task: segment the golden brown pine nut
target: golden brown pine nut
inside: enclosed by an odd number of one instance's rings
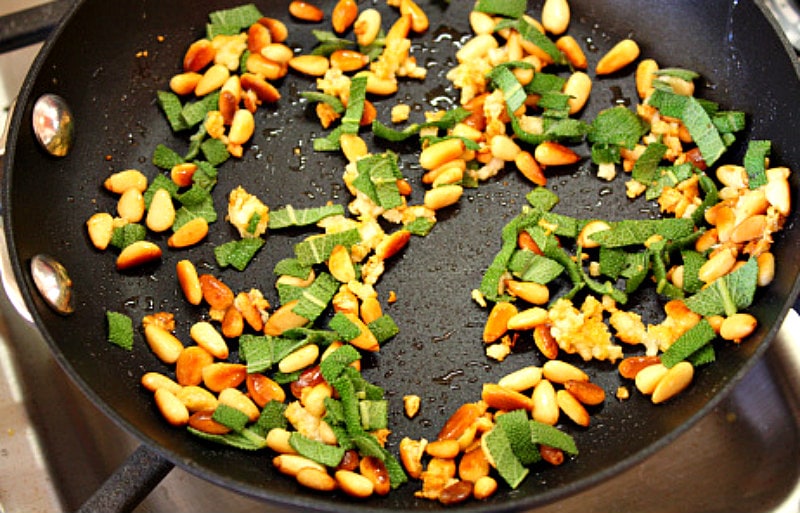
[[[269,30],[272,42],[281,43],[285,42],[288,37],[288,29],[283,22],[274,18],[264,17],[257,22],[263,25]]]
[[[482,476],[475,481],[473,489],[473,497],[478,500],[483,500],[492,496],[496,491],[498,487],[497,481],[492,476]]]
[[[183,386],[194,385],[199,385],[202,381],[202,369],[213,362],[213,356],[201,346],[191,346],[183,349],[177,358],[175,372],[177,382]]]
[[[292,49],[282,43],[270,43],[260,51],[261,55],[270,61],[280,64],[288,64],[294,55]]]
[[[510,411],[516,409],[525,409],[529,411],[534,408],[534,403],[531,398],[523,394],[509,389],[496,384],[488,383],[483,385],[481,399],[490,407],[501,410]]]
[[[337,487],[337,481],[327,473],[327,471],[317,469],[317,468],[306,467],[300,470],[295,477],[299,484],[311,489],[324,492],[329,492],[334,491]]]
[[[422,168],[427,170],[431,170],[439,167],[450,161],[454,160],[463,154],[465,149],[464,143],[461,139],[453,138],[441,141],[431,145],[422,150],[419,160]]]
[[[216,362],[206,366],[202,369],[203,383],[208,389],[214,392],[220,392],[227,388],[238,387],[241,383],[245,381],[247,372],[246,366],[242,364],[225,362]]]
[[[410,18],[411,25],[411,30],[417,33],[425,32],[429,26],[429,21],[427,16],[423,9],[412,0],[400,0],[399,8],[401,16]]]
[[[613,48],[601,58],[596,67],[596,74],[601,75],[605,75],[615,73],[634,61],[639,55],[640,51],[636,42],[630,39],[625,39],[616,44]]]
[[[228,68],[221,64],[214,64],[208,69],[198,81],[194,91],[196,96],[204,96],[218,89],[220,89],[230,76]]]
[[[770,284],[774,278],[775,274],[775,260],[774,255],[770,252],[764,252],[757,256],[758,272],[758,278],[757,280],[758,286],[764,287]]]
[[[240,109],[235,112],[231,126],[228,138],[231,144],[241,145],[247,142],[253,135],[255,128],[255,121],[252,113],[246,109]]]
[[[443,185],[426,191],[423,202],[426,207],[432,210],[436,210],[450,206],[458,202],[463,193],[463,188],[459,185]]]
[[[559,38],[556,42],[556,46],[566,57],[573,68],[580,70],[586,69],[588,64],[586,56],[584,52],[575,39],[575,38],[569,35],[566,35]]]
[[[546,166],[554,166],[574,164],[580,160],[580,156],[570,149],[558,143],[550,141],[546,141],[536,146],[534,153],[534,159],[540,164]]]
[[[382,496],[388,494],[391,489],[391,485],[388,471],[385,465],[381,460],[374,456],[367,456],[362,458],[359,463],[359,469],[361,474],[369,479],[373,484],[374,492]]]
[[[88,219],[86,224],[89,237],[94,247],[99,250],[105,250],[108,246],[113,236],[114,222],[113,217],[107,213],[95,213]]]
[[[654,73],[658,70],[658,65],[656,61],[652,59],[643,59],[637,67],[635,77],[637,92],[641,100],[643,100],[651,95],[654,90],[653,83],[655,77]]]
[[[336,33],[340,34],[349,29],[356,19],[358,15],[358,7],[355,0],[338,0],[332,12],[332,27]]]
[[[523,282],[512,280],[506,281],[506,289],[513,295],[525,301],[535,305],[539,305],[546,304],[549,300],[549,290],[547,286],[539,283],[531,282]]]
[[[190,304],[199,305],[203,298],[203,294],[196,268],[192,262],[188,260],[181,260],[176,265],[176,272],[178,280],[185,297]]]
[[[292,58],[288,63],[289,67],[297,71],[306,75],[318,77],[323,76],[330,66],[329,60],[325,57],[320,55],[312,55],[300,55]]]
[[[579,381],[569,380],[564,383],[565,390],[569,391],[577,400],[586,405],[593,406],[601,404],[605,399],[605,391],[599,386],[593,383],[586,381]]]
[[[490,149],[493,156],[507,162],[514,161],[521,150],[519,146],[509,137],[503,134],[499,134],[491,138],[490,145]]]
[[[268,319],[264,327],[264,333],[273,336],[278,336],[287,330],[292,328],[301,327],[307,324],[308,320],[303,317],[296,314],[292,311],[297,304],[298,300],[293,300],[283,305],[274,312]]]
[[[698,278],[706,283],[710,283],[718,278],[725,275],[731,271],[736,262],[736,248],[725,248],[718,252],[702,265],[698,271]]]
[[[560,409],[575,423],[583,427],[588,427],[590,423],[590,417],[585,407],[567,390],[558,390],[556,394],[557,403]]]
[[[627,379],[634,379],[639,372],[646,367],[660,362],[660,358],[657,356],[633,356],[623,359],[620,363],[618,367],[621,376]]]
[[[189,412],[185,405],[171,392],[165,388],[160,388],[156,390],[154,395],[156,404],[163,417],[173,426],[182,426],[187,424],[189,419]]]
[[[500,301],[495,304],[490,312],[483,330],[483,341],[488,344],[499,340],[508,330],[508,321],[518,313],[516,306],[508,302]]]
[[[110,175],[104,182],[104,187],[111,192],[118,194],[122,194],[129,189],[135,189],[142,193],[147,189],[148,183],[146,176],[140,171],[132,169],[121,171]]]
[[[498,47],[497,39],[491,34],[479,34],[472,38],[460,48],[456,54],[459,63],[478,61],[487,55],[489,51]]]
[[[755,215],[745,219],[733,229],[730,240],[735,243],[743,243],[762,237],[766,231],[768,221],[766,215]]]
[[[191,44],[187,50],[183,60],[183,69],[187,72],[198,72],[204,68],[214,60],[216,51],[209,39],[200,39]]]
[[[347,283],[355,279],[356,276],[350,253],[343,245],[337,245],[331,252],[328,262],[328,267],[332,276],[342,283]]]
[[[355,50],[341,49],[333,52],[330,56],[330,63],[331,67],[338,69],[344,72],[352,72],[361,69],[369,63],[369,57]]]
[[[265,26],[259,23],[254,23],[247,29],[247,48],[250,53],[260,53],[267,45],[271,44],[272,38],[269,29]]]
[[[360,309],[360,315],[363,322],[367,324],[381,317],[383,313],[381,305],[378,299],[373,297],[368,297],[363,300]]]
[[[493,34],[496,25],[496,21],[488,14],[480,11],[472,10],[469,15],[470,26],[476,35],[487,34]]]
[[[444,168],[442,172],[434,179],[432,184],[434,188],[443,185],[457,184],[462,181],[465,171],[458,166],[448,166],[450,167],[443,166]]]
[[[534,387],[532,396],[533,408],[532,416],[534,420],[550,425],[557,424],[559,416],[559,407],[557,401],[555,389],[550,381],[543,379]]]
[[[229,433],[231,429],[213,420],[213,410],[207,410],[205,411],[198,411],[191,414],[188,422],[189,426],[202,432],[221,435]]]
[[[690,362],[682,361],[669,369],[659,381],[653,392],[651,399],[653,403],[658,404],[668,400],[684,390],[691,382],[693,378],[694,369]]]
[[[249,73],[267,80],[276,80],[281,78],[286,75],[288,68],[288,63],[283,64],[269,60],[259,53],[251,53],[247,58],[245,62],[245,67]],[[244,90],[248,89],[242,80]]]
[[[301,20],[311,22],[321,22],[324,18],[324,14],[322,10],[314,4],[301,0],[293,0],[289,5],[289,11],[291,15]]]
[[[427,454],[436,458],[453,459],[460,453],[460,447],[457,440],[436,440],[427,444],[426,449]]]
[[[117,258],[116,263],[117,270],[124,270],[139,266],[160,259],[162,252],[160,248],[152,242],[141,240],[131,244],[123,249]]]
[[[783,216],[788,216],[790,212],[791,202],[791,197],[790,186],[788,180],[790,173],[789,169],[785,167],[780,167],[776,168],[770,168],[766,170],[767,183],[765,187],[765,191],[766,197],[770,204]]]
[[[539,164],[530,153],[530,152],[523,150],[515,157],[515,163],[518,170],[530,181],[537,185],[546,186],[547,180]]]
[[[354,162],[367,155],[369,151],[365,141],[358,134],[342,134],[340,137],[340,146],[343,153],[349,162]]]
[[[581,71],[576,71],[568,78],[563,88],[563,92],[571,97],[568,101],[569,109],[569,114],[574,114],[583,109],[589,98],[592,87],[592,82],[590,77],[585,73]]]
[[[173,76],[170,80],[169,85],[171,90],[176,94],[183,96],[193,93],[197,84],[202,76],[198,73],[194,72],[185,72]]]
[[[366,89],[368,93],[383,96],[391,95],[397,92],[398,88],[398,84],[396,79],[392,77],[381,77],[370,71],[364,71],[355,76],[363,74],[367,76],[367,84]]]

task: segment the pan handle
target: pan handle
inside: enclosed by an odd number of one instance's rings
[[[4,53],[36,43],[44,41],[68,11],[75,4],[77,0],[54,0],[54,1],[16,12],[0,17],[0,53]]]
[[[133,511],[166,476],[174,468],[173,464],[144,445],[140,445],[80,508],[76,513],[109,513],[113,512],[126,513]]]

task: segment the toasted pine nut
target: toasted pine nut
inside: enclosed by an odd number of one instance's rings
[[[498,381],[498,385],[505,387],[518,392],[534,388],[541,380],[542,376],[542,368],[535,366],[528,366],[513,372],[504,376]]]
[[[497,481],[492,477],[487,475],[479,478],[475,481],[473,488],[473,497],[478,500],[483,500],[492,496],[496,491],[498,487]]]
[[[580,160],[580,156],[570,149],[558,143],[550,141],[546,141],[536,146],[534,153],[534,157],[537,162],[545,166],[553,166],[574,164]]]
[[[160,188],[153,195],[147,214],[145,222],[147,227],[154,232],[162,232],[168,229],[173,225],[175,217],[175,210],[170,193],[166,189]]]
[[[156,390],[154,395],[156,404],[163,417],[173,426],[182,426],[189,422],[189,412],[185,405],[171,392],[165,388],[160,388]]]
[[[288,64],[288,63],[294,55],[292,49],[282,43],[270,43],[261,50],[260,52],[262,56],[271,61],[281,64]]]
[[[191,326],[190,331],[190,336],[198,345],[202,347],[215,357],[222,360],[227,359],[229,351],[227,344],[222,336],[210,322],[204,321],[199,321]]]
[[[349,29],[356,19],[358,15],[358,7],[355,0],[339,0],[333,8],[331,20],[333,29],[336,33],[340,34]]]
[[[651,399],[653,403],[658,404],[668,400],[684,390],[691,382],[693,378],[694,369],[691,363],[683,361],[669,369],[659,381],[653,392]]]
[[[218,400],[211,392],[204,388],[194,385],[185,386],[174,395],[185,405],[190,412],[214,410],[218,404]]]
[[[619,42],[602,57],[598,63],[596,69],[596,74],[601,75],[605,75],[615,73],[634,61],[639,55],[640,51],[636,42],[630,39],[626,39]]]
[[[718,166],[716,173],[716,177],[724,186],[739,189],[744,189],[748,187],[749,179],[744,166],[728,164]]]
[[[489,51],[498,47],[498,43],[493,34],[489,33],[485,34],[479,34],[472,38],[459,49],[456,56],[459,63],[472,62],[478,61],[484,58],[489,52]]]
[[[716,253],[706,262],[702,265],[698,271],[698,278],[704,282],[709,283],[729,273],[733,268],[736,262],[736,248],[724,248]]]
[[[560,360],[549,360],[543,364],[542,369],[543,377],[555,383],[563,384],[569,381],[578,381],[585,382],[589,381],[589,377],[584,371],[573,365]]]
[[[366,90],[368,93],[383,96],[391,95],[397,92],[398,88],[397,79],[390,77],[381,77],[370,71],[364,71],[355,76],[359,75],[362,73],[367,75],[367,83]]]
[[[463,193],[463,187],[459,185],[443,185],[426,191],[423,202],[426,207],[432,210],[436,210],[450,206],[458,202]]]
[[[245,365],[236,363],[222,362],[215,362],[202,368],[203,383],[208,389],[214,392],[220,392],[225,389],[239,386],[246,378],[247,370]]]
[[[197,169],[197,165],[193,163],[183,163],[175,166],[170,170],[170,177],[173,182],[180,187],[187,187],[191,185],[193,176]]]
[[[194,305],[199,305],[203,298],[203,294],[196,268],[192,262],[188,260],[181,260],[176,265],[176,272],[180,286],[188,302]]]
[[[488,383],[483,385],[481,399],[490,407],[502,410],[510,411],[516,409],[525,409],[530,411],[535,407],[532,398],[523,394],[501,386],[497,384]]]
[[[529,152],[524,150],[518,154],[514,160],[518,170],[530,181],[537,185],[546,186],[547,180],[539,164]]]
[[[620,363],[618,367],[621,376],[628,379],[634,379],[642,369],[660,362],[660,358],[657,356],[634,356],[623,359]]]
[[[291,15],[301,20],[311,22],[321,22],[324,18],[324,14],[322,10],[314,4],[300,0],[293,0],[289,5],[289,11]]]
[[[358,44],[362,46],[367,46],[373,43],[380,30],[381,24],[381,17],[380,12],[373,8],[369,8],[362,11],[358,16],[354,24],[353,29]]]
[[[567,0],[545,0],[542,10],[542,24],[547,31],[555,35],[559,35],[566,31],[570,21],[570,9]]]
[[[752,334],[757,326],[757,320],[753,315],[746,313],[737,313],[727,317],[723,321],[720,327],[720,335],[723,339],[733,341],[737,343]]]
[[[312,365],[317,359],[319,355],[319,347],[315,344],[309,344],[296,350],[282,359],[279,363],[279,369],[281,372],[288,373],[303,369]]]
[[[434,188],[443,185],[457,184],[462,181],[464,174],[464,169],[462,169],[458,166],[442,166],[442,172],[434,179],[432,184]]]
[[[343,153],[349,162],[354,162],[367,155],[369,151],[365,141],[358,134],[349,134],[345,133],[340,136],[340,146]]]
[[[537,326],[545,323],[548,319],[548,313],[546,309],[539,307],[533,307],[522,311],[513,316],[508,320],[507,324],[508,330],[531,330]]]
[[[569,391],[575,398],[583,404],[592,406],[601,404],[605,399],[605,391],[599,386],[588,381],[567,380],[564,384],[565,390]]]
[[[460,450],[459,444],[457,440],[435,440],[426,445],[426,452],[431,456],[436,458],[453,459],[459,454]]]
[[[208,69],[198,81],[194,91],[196,96],[204,96],[218,89],[220,89],[230,76],[230,72],[227,67],[221,64],[214,64]]]
[[[229,433],[231,429],[213,420],[213,410],[205,410],[203,411],[196,411],[190,415],[188,423],[191,427],[205,433],[214,434],[220,434],[220,435]]]
[[[388,259],[398,253],[401,249],[405,247],[410,239],[411,235],[409,230],[402,229],[391,233],[382,239],[375,248],[375,255],[382,260]]]
[[[364,323],[368,324],[382,316],[382,309],[380,303],[377,298],[370,297],[363,300],[360,309],[360,315]]]
[[[411,30],[417,33],[425,32],[429,26],[429,21],[427,15],[421,7],[412,0],[400,0],[399,10],[402,17],[409,17],[411,22]]]
[[[287,73],[288,67],[288,62],[284,64],[269,60],[259,53],[250,53],[245,62],[245,67],[249,73],[253,74],[268,80],[276,80],[283,77]],[[243,82],[243,89],[248,89]]]
[[[202,76],[198,73],[194,72],[185,72],[173,76],[170,80],[169,85],[171,90],[176,94],[183,96],[193,93],[197,84]]]
[[[298,300],[294,300],[286,303],[272,313],[265,324],[264,329],[265,334],[273,336],[278,336],[287,330],[292,328],[301,327],[307,324],[308,320],[292,311],[297,304]]]
[[[569,35],[566,35],[559,38],[556,42],[556,46],[566,57],[573,68],[580,70],[586,69],[588,64],[586,56],[584,52],[575,39],[575,38]]]
[[[535,305],[541,305],[547,303],[549,300],[549,290],[547,286],[539,283],[531,282],[523,282],[512,280],[508,280],[506,283],[506,289],[513,295],[525,301]]]
[[[333,52],[330,56],[330,63],[331,67],[338,69],[344,72],[352,72],[361,69],[369,63],[369,57],[355,50],[341,49]]]
[[[319,55],[312,55],[300,55],[292,58],[288,63],[289,67],[297,71],[306,75],[319,77],[324,75],[330,66],[330,62],[326,57]]]
[[[142,194],[137,188],[130,188],[123,193],[118,201],[117,207],[117,211],[120,217],[131,223],[138,223],[144,217],[145,209],[145,202]]]
[[[268,28],[260,23],[256,22],[249,27],[247,31],[247,48],[250,53],[259,53],[272,42],[272,37]]]
[[[196,244],[204,239],[208,232],[208,223],[204,217],[197,217],[184,224],[168,238],[168,246],[172,248],[182,248],[191,246]]]
[[[341,490],[352,497],[361,498],[366,498],[372,495],[374,490],[374,486],[371,480],[364,476],[355,472],[348,470],[337,470],[335,473],[335,478]]]
[[[459,478],[466,481],[477,482],[481,477],[488,476],[490,471],[490,466],[488,460],[482,450],[479,447],[468,451],[463,455],[459,463],[458,470]]]
[[[730,240],[735,243],[742,243],[757,239],[763,236],[767,228],[768,221],[766,215],[755,215],[745,219],[735,227],[731,233]]]
[[[155,392],[159,388],[165,388],[174,394],[175,394],[183,387],[168,377],[157,372],[147,372],[142,376],[141,381],[142,385],[151,392]]]
[[[116,266],[118,270],[124,270],[139,266],[160,259],[162,252],[160,248],[152,242],[141,240],[131,244],[124,248],[118,256],[116,262]]]
[[[315,468],[321,471],[325,471],[325,467],[321,464],[302,456],[295,454],[278,454],[273,460],[273,464],[281,473],[295,477],[303,468]]]
[[[550,381],[543,379],[534,387],[532,396],[533,406],[533,419],[549,425],[554,425],[558,422],[559,414],[559,407],[557,401],[555,389]]]
[[[656,61],[652,59],[643,59],[637,67],[635,77],[637,92],[641,100],[647,98],[654,92],[653,82],[655,77],[654,73],[658,70],[658,65]]]
[[[94,247],[99,250],[105,250],[108,246],[112,238],[114,229],[114,225],[113,217],[107,213],[95,213],[86,222],[88,234],[91,241]]]
[[[348,249],[341,245],[337,245],[333,249],[328,260],[328,267],[332,276],[342,283],[347,283],[355,279],[355,269]]]
[[[200,39],[191,44],[187,50],[183,60],[183,69],[187,72],[198,72],[204,68],[214,60],[216,51],[209,39]]]
[[[199,385],[202,381],[202,368],[213,363],[213,356],[201,346],[191,346],[183,349],[177,358],[175,372],[177,382],[183,386],[192,385]]]
[[[590,417],[585,407],[568,391],[563,389],[556,392],[556,400],[559,407],[573,422],[583,427],[588,427],[590,423]]]
[[[661,379],[665,376],[668,371],[667,367],[660,363],[658,363],[642,368],[635,376],[635,384],[637,389],[642,393],[646,395],[652,394]]]
[[[281,43],[285,42],[288,37],[288,29],[284,23],[278,19],[267,17],[263,17],[257,22],[268,28],[272,42]]]
[[[240,145],[246,143],[253,135],[255,128],[255,121],[252,113],[246,109],[240,109],[235,112],[228,137],[230,143]]]
[[[582,110],[589,98],[592,87],[592,82],[590,77],[585,73],[581,71],[576,71],[568,78],[563,88],[563,92],[571,97],[568,101],[569,109],[569,114],[574,114]]]
[[[483,330],[483,341],[488,344],[499,340],[508,330],[508,321],[518,313],[517,308],[510,302],[500,301],[495,304],[490,312]]]

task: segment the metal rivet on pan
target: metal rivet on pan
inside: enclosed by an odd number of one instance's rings
[[[33,130],[41,146],[51,155],[63,157],[71,150],[74,128],[74,122],[71,111],[63,98],[54,94],[45,94],[38,99],[33,107],[32,122]]]
[[[42,254],[38,254],[31,259],[30,269],[33,280],[41,295],[53,309],[62,314],[71,314],[74,310],[72,295],[72,282],[64,266],[52,257]]]

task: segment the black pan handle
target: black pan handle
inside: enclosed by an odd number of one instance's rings
[[[140,445],[123,463],[80,508],[76,513],[108,513],[112,512],[127,513],[133,511],[166,476],[174,468],[173,464],[144,445]]]
[[[44,40],[60,22],[71,7],[75,4],[77,0],[54,0],[54,1],[0,17],[0,53],[6,53]]]

